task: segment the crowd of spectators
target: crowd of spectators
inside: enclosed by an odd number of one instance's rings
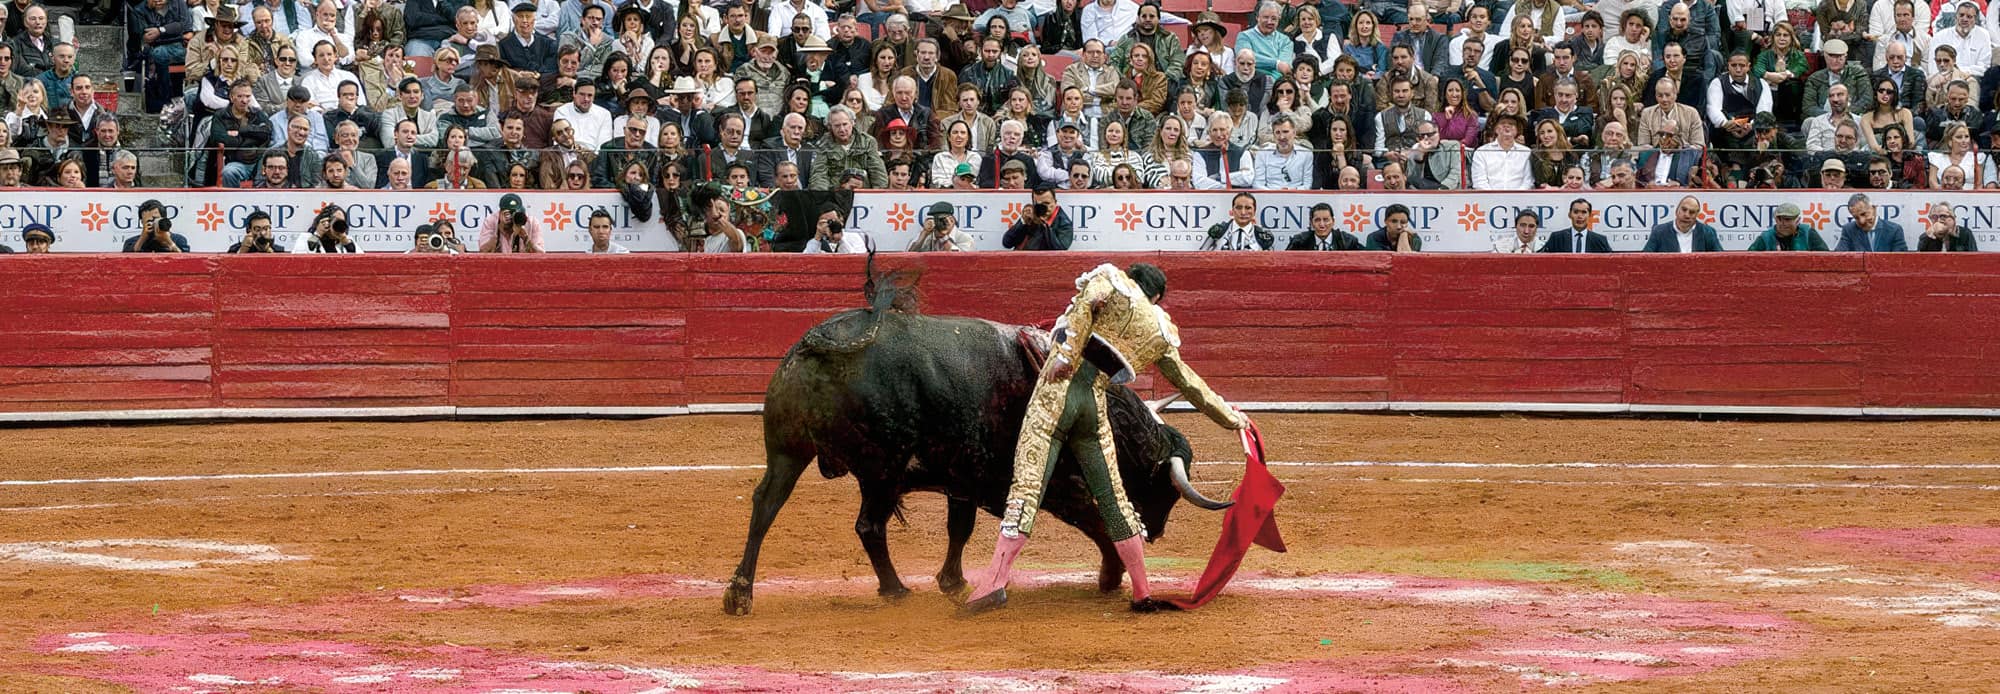
[[[1989,148],[2000,134],[1999,6],[1944,0],[1396,0],[1268,2],[1243,15],[1183,17],[1128,0],[650,0],[321,0],[128,0],[126,60],[150,107],[181,123],[169,145],[199,150],[185,173],[192,184],[270,188],[455,188],[578,189],[720,181],[762,188],[1472,189],[1495,190],[1687,187],[1968,188],[2000,186]],[[51,32],[48,12],[34,0],[5,0],[6,40],[0,43],[0,108],[23,185],[102,187],[136,186],[138,162],[94,94],[117,80],[76,71],[77,47]]]

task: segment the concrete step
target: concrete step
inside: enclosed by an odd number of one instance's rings
[[[142,147],[154,147],[177,146],[181,143],[169,143],[164,141],[164,135],[157,116],[142,114],[136,115],[123,115],[119,117],[122,139],[128,145]]]
[[[124,30],[122,26],[90,25],[76,27],[76,37],[83,47],[78,56],[78,68],[101,83],[117,84],[122,91],[121,74],[124,62]]]
[[[177,153],[171,154],[161,150],[139,151],[141,177],[143,185],[150,187],[181,187],[185,184],[181,166],[184,156]]]

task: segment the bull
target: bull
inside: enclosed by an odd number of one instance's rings
[[[908,492],[936,492],[947,497],[948,552],[936,578],[939,590],[953,595],[967,587],[962,568],[963,548],[974,530],[978,510],[1000,517],[1012,476],[1015,446],[1049,336],[1037,329],[970,318],[926,316],[915,312],[912,284],[875,276],[871,260],[864,292],[868,307],[842,312],[813,327],[785,355],[767,389],[763,419],[767,467],[753,495],[749,530],[742,558],[725,592],[724,611],[737,616],[750,613],[760,544],[807,466],[816,460],[820,474],[829,480],[852,473],[860,486],[861,503],[854,527],[878,580],[878,595],[894,601],[909,594],[889,556],[886,529]],[[1124,491],[1142,520],[1148,542],[1162,537],[1171,508],[1182,498],[1214,510],[1229,505],[1203,497],[1189,482],[1187,466],[1193,455],[1187,439],[1130,389],[1118,385],[1106,394]],[[1125,572],[1076,462],[1064,453],[1049,483],[1042,508],[1086,535],[1100,551],[1099,590],[1118,591]]]

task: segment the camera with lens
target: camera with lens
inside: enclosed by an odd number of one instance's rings
[[[331,229],[337,234],[343,235],[349,233],[350,225],[344,218],[336,217],[331,220]]]
[[[148,231],[163,233],[171,232],[172,226],[171,220],[164,217],[156,217],[149,220],[146,224]]]
[[[527,215],[522,211],[514,211],[509,219],[512,225],[519,227],[525,227],[528,221]]]
[[[1048,203],[1034,202],[1031,207],[1034,218],[1046,220],[1049,217],[1050,211]]]
[[[442,250],[446,247],[447,243],[442,235],[434,232],[426,235],[424,242],[426,247],[433,251]]]

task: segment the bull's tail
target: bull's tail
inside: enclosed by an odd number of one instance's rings
[[[918,301],[916,286],[921,272],[907,268],[880,274],[875,271],[875,252],[871,244],[865,266],[864,295],[865,309],[845,312],[815,326],[806,333],[800,345],[808,351],[826,354],[841,354],[859,351],[873,344],[880,318],[889,313],[916,313]]]

